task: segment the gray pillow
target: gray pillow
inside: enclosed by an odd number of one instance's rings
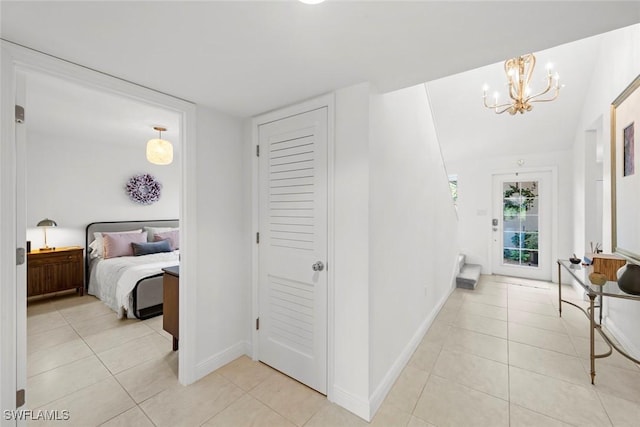
[[[172,252],[170,241],[168,239],[154,242],[138,243],[132,243],[133,255],[138,256],[151,254],[165,252]]]

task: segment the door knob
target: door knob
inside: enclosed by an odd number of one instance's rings
[[[313,272],[314,271],[323,271],[324,269],[324,264],[320,261],[318,261],[312,265]]]

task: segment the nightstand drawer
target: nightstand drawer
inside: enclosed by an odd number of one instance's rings
[[[38,266],[54,264],[76,262],[82,262],[83,256],[81,249],[80,251],[74,251],[72,252],[68,251],[64,253],[53,253],[45,255],[44,251],[34,256],[29,255],[28,258],[29,265],[34,266]]]

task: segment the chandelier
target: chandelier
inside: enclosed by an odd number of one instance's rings
[[[483,98],[484,106],[490,109],[493,109],[496,114],[501,114],[508,111],[512,116],[518,112],[522,114],[527,111],[531,111],[533,107],[531,103],[540,102],[548,102],[557,98],[561,87],[559,81],[559,77],[558,73],[552,74],[552,69],[551,65],[547,65],[546,86],[541,92],[533,94],[529,84],[534,70],[536,60],[534,54],[528,54],[518,57],[506,60],[504,66],[507,77],[510,101],[506,103],[498,104],[499,93],[494,93],[494,101],[491,105],[487,103],[487,97],[488,85],[483,86]],[[542,97],[551,92],[546,98]]]

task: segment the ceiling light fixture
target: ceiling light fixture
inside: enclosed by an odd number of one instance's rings
[[[146,156],[148,161],[153,164],[160,165],[167,165],[173,162],[173,148],[171,142],[162,139],[160,134],[168,129],[156,125],[153,129],[158,131],[159,135],[157,139],[152,139],[147,142],[146,151]]]
[[[522,114],[527,111],[531,111],[533,107],[531,104],[537,102],[547,102],[552,101],[557,98],[561,87],[559,81],[559,73],[552,74],[552,65],[547,65],[546,86],[541,92],[532,95],[530,86],[529,86],[535,65],[536,60],[534,54],[527,54],[519,57],[506,60],[504,66],[507,77],[508,83],[510,102],[501,104],[498,103],[499,94],[495,91],[493,104],[489,105],[487,102],[487,97],[488,85],[483,86],[483,98],[484,106],[488,108],[493,109],[496,114],[501,114],[508,111],[512,116],[518,112]],[[552,93],[548,98],[540,98],[551,91]]]
[[[326,0],[298,0],[301,2],[305,4],[308,4],[313,5],[321,3],[325,1]]]

